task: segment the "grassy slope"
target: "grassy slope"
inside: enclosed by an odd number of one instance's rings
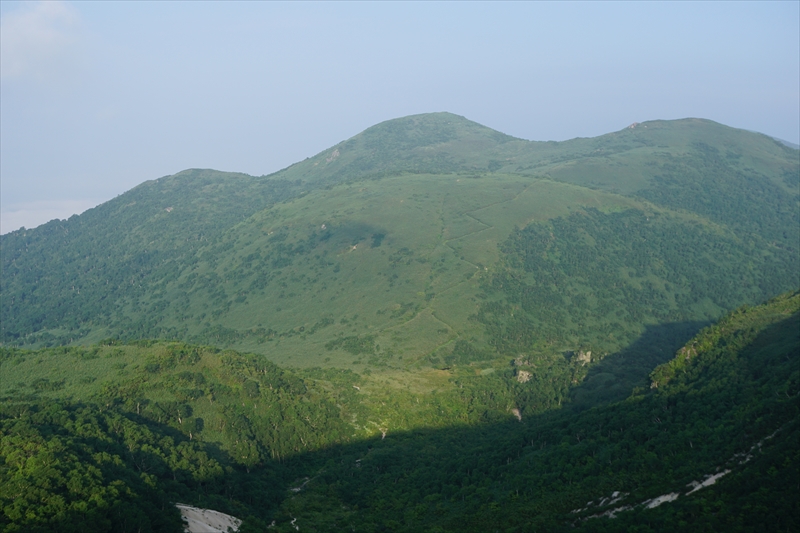
[[[202,260],[172,284],[183,289],[189,297],[189,313],[201,314],[214,286],[217,301],[218,323],[237,332],[267,328],[286,335],[277,337],[284,359],[298,365],[319,364],[322,357],[332,356],[322,347],[337,335],[374,335],[376,343],[411,362],[475,328],[467,319],[477,311],[475,296],[487,268],[498,260],[497,241],[510,233],[514,226],[529,223],[532,212],[544,218],[586,205],[617,209],[636,202],[540,180],[501,176],[468,179],[423,175],[387,178],[376,184],[346,185],[308,195],[252,217],[220,240],[219,249],[230,248],[232,253],[210,251],[208,261]],[[256,335],[256,342],[242,343],[237,347],[272,352],[272,347],[257,344],[265,338]],[[179,305],[166,286],[167,316]],[[173,319],[163,325],[179,327],[181,321]],[[326,319],[334,321],[329,326],[314,328]],[[188,334],[203,335],[203,330],[195,327]],[[215,274],[220,282],[213,286],[209,276]],[[209,343],[215,338],[198,337]]]

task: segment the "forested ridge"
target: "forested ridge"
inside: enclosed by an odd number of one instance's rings
[[[121,196],[68,220],[54,220],[34,230],[23,230],[3,235],[3,334],[15,338],[22,332],[31,333],[44,329],[56,328],[69,331],[69,338],[80,338],[100,317],[107,323],[118,311],[120,299],[140,297],[153,289],[153,280],[170,281],[199,248],[217,239],[219,227],[234,224],[251,214],[296,194],[291,184],[280,180],[265,181],[247,175],[197,170],[188,170],[177,175],[145,183]]]

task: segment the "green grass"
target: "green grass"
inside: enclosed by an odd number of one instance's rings
[[[404,366],[418,360],[458,336],[475,335],[475,326],[467,319],[477,311],[476,295],[487,268],[498,260],[498,242],[506,238],[515,226],[524,226],[536,216],[542,220],[586,205],[618,210],[637,203],[612,195],[600,195],[569,185],[528,178],[492,175],[468,178],[425,175],[403,175],[360,186],[350,184],[313,192],[255,215],[235,227],[209,250],[210,261],[204,261],[205,249],[198,254],[201,259],[178,278],[164,285],[164,295],[142,301],[143,308],[159,300],[166,302],[164,328],[188,326],[188,335],[213,344],[217,339],[203,336],[202,322],[216,311],[215,323],[239,332],[265,328],[278,332],[274,339],[229,343],[235,347],[263,353],[281,363],[302,366],[323,364],[348,365],[352,360],[349,354],[324,350],[324,345],[337,336],[377,335],[381,358],[393,366]],[[265,287],[254,288],[260,275],[272,277]],[[202,280],[213,273],[218,283],[204,286]],[[179,320],[182,305],[190,320]],[[313,326],[326,320],[334,322],[323,327]],[[209,285],[219,296],[209,298]],[[381,234],[378,247],[374,237]]]

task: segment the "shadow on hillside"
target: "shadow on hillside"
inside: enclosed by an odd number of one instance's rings
[[[113,427],[106,430],[111,438],[80,437],[80,445],[114,454],[126,460],[131,484],[145,474],[159,477],[157,500],[169,499],[226,512],[248,520],[242,532],[257,531],[555,531],[591,530],[610,522],[575,523],[573,510],[620,490],[629,493],[632,504],[678,488],[683,492],[687,482],[720,466],[720,459],[750,448],[755,442],[765,442],[762,452],[782,439],[765,439],[779,427],[788,439],[797,433],[796,409],[798,395],[776,395],[770,392],[791,381],[798,357],[798,318],[797,314],[762,331],[748,346],[735,349],[746,364],[735,365],[735,373],[702,372],[682,398],[665,411],[662,399],[648,390],[635,402],[623,402],[577,413],[567,409],[550,411],[518,421],[509,414],[507,420],[479,425],[416,429],[304,452],[280,461],[268,460],[249,470],[235,464],[235,460],[215,442],[187,442],[187,436],[166,425],[126,412],[123,417],[154,432],[152,437],[122,434]],[[688,322],[651,327],[632,345],[598,364],[572,394],[580,399],[628,397],[614,388],[646,378],[654,366],[667,360],[704,323]],[[225,472],[203,475],[190,445],[222,463]],[[783,473],[759,482],[752,494],[766,486],[772,491],[791,476],[790,468]],[[775,509],[782,512],[795,508],[780,502],[757,515],[756,521]],[[748,468],[764,472],[771,466],[756,458]],[[795,503],[796,483],[793,477],[785,499]],[[664,515],[654,530],[665,529],[673,517]],[[738,387],[759,380],[769,395],[755,387]],[[695,500],[682,498],[670,508],[689,505]],[[713,490],[722,490],[735,480],[724,480]],[[736,394],[719,382],[737,383]],[[647,521],[670,507],[648,512]],[[599,389],[595,385],[604,374],[610,375]],[[169,453],[156,453],[156,448],[166,446]],[[107,475],[121,475],[114,467]],[[171,461],[172,454],[185,460]]]
[[[676,351],[692,338],[701,329],[709,324],[709,322],[688,321],[647,326],[644,333],[633,343],[619,351],[606,357],[590,369],[587,376],[580,385],[571,390],[570,397],[572,409],[583,410],[599,404],[623,400],[630,395],[634,387],[649,387],[648,376],[655,367],[672,359]]]
[[[719,374],[721,367],[707,358],[704,371],[665,409],[665,399],[647,389],[637,402],[621,402],[581,412],[554,410],[523,419],[467,427],[423,428],[300,454],[283,464],[294,476],[279,507],[271,513],[279,531],[387,531],[630,531],[641,517],[654,525],[642,531],[666,530],[674,526],[676,509],[694,520],[714,522],[716,513],[696,507],[696,500],[684,497],[659,511],[638,509],[612,522],[575,520],[575,511],[594,499],[597,510],[604,507],[598,500],[620,490],[631,496],[624,503],[635,505],[672,489],[687,494],[686,482],[719,467],[721,462],[760,441],[764,446],[751,464],[738,463],[738,473],[702,493],[702,497],[728,507],[729,514],[745,507],[743,520],[758,530],[759,521],[779,518],[783,526],[795,523],[797,487],[793,469],[787,467],[767,481],[762,473],[772,465],[789,464],[800,427],[795,415],[800,395],[779,397],[771,392],[793,382],[800,344],[798,314],[764,328],[749,344],[732,349],[730,357],[741,361],[734,373]],[[704,325],[698,321],[651,327],[637,342],[597,367],[590,379],[606,372],[621,382],[640,379],[675,353],[673,348]],[[742,504],[759,498],[763,507],[754,514]],[[720,383],[754,384],[732,392]],[[653,348],[657,342],[668,343],[660,352]],[[747,490],[739,491],[740,481],[749,483]],[[692,532],[691,521],[682,530]]]

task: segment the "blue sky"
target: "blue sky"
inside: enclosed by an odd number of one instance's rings
[[[81,212],[141,183],[188,168],[212,168],[260,175],[274,172],[387,119],[424,112],[449,111],[511,135],[532,140],[559,140],[600,135],[642,120],[700,117],[800,143],[800,2],[498,2],[302,3],[258,2],[2,2],[0,8],[0,231],[4,233]]]

